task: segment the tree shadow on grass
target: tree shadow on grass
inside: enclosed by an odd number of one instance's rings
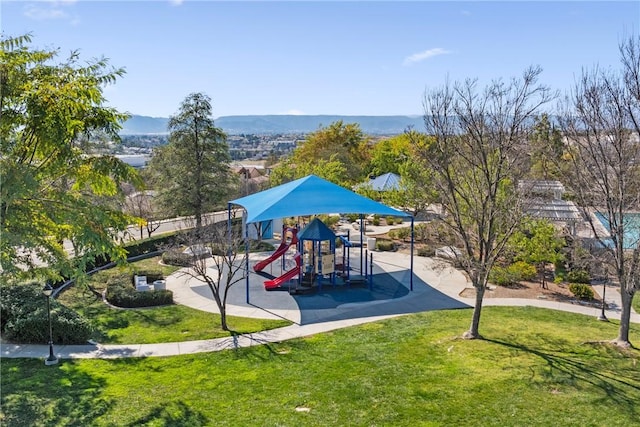
[[[608,346],[603,349],[596,349],[601,354],[597,357],[591,357],[586,364],[585,357],[574,353],[568,353],[563,350],[547,350],[543,348],[532,348],[522,344],[494,339],[489,339],[485,337],[485,341],[504,346],[517,351],[521,351],[538,357],[545,361],[550,373],[546,377],[549,382],[554,381],[578,389],[587,384],[604,392],[605,396],[601,399],[604,404],[615,404],[632,418],[638,417],[637,403],[640,392],[640,372],[632,368],[625,370],[618,368],[621,364],[616,364],[611,350]],[[584,343],[591,346],[598,345],[607,346],[607,344]],[[554,377],[554,370],[557,374]],[[561,344],[558,348],[562,348]]]
[[[129,426],[152,425],[173,426],[187,426],[194,427],[210,425],[208,418],[200,412],[194,410],[185,403],[181,401],[176,402],[162,403],[151,409],[148,414],[144,415],[126,425]]]
[[[73,361],[62,361],[57,365],[47,368],[40,359],[2,359],[2,392],[0,401],[2,409],[1,424],[8,426],[61,425],[92,425],[96,419],[108,412],[112,402],[102,396],[102,391],[106,385],[105,380],[88,374],[85,370],[78,369]]]

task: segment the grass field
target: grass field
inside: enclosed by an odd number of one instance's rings
[[[64,361],[53,367],[45,367],[41,359],[2,360],[2,426],[68,425],[123,426],[143,425],[164,426],[375,426],[431,426],[438,425],[501,426],[627,426],[640,424],[640,350],[620,350],[599,341],[616,337],[618,322],[597,322],[593,317],[535,308],[485,307],[480,328],[485,340],[464,341],[456,337],[469,326],[471,310],[428,312],[340,330],[303,339],[245,349],[164,358]],[[631,342],[640,343],[640,326],[632,324]]]
[[[185,306],[175,305],[160,307],[122,310],[111,308],[105,304],[99,296],[80,286],[73,286],[61,294],[57,300],[84,315],[96,326],[97,330],[92,338],[103,344],[117,344],[173,342],[216,338],[231,335],[220,328],[220,315],[196,310]],[[159,265],[157,257],[100,272],[92,276],[89,283],[97,292],[102,292],[108,279],[117,277],[128,282],[133,271],[161,269],[165,277],[178,269]],[[264,320],[229,316],[227,320],[230,328],[237,333],[246,333],[286,326],[292,323],[285,320]]]

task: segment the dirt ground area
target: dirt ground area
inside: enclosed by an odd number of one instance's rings
[[[512,286],[497,286],[490,284],[484,296],[486,298],[512,298],[541,299],[569,303],[577,303],[591,305],[595,307],[601,307],[601,296],[595,294],[594,299],[589,301],[578,301],[569,290],[569,285],[566,283],[557,284],[551,281],[546,282],[547,289],[543,289],[539,281],[523,281],[516,285]],[[460,296],[467,298],[475,298],[475,291],[469,283],[469,287],[461,292]],[[410,249],[409,245],[403,244],[398,250],[409,255]],[[608,293],[611,290],[607,289]]]
[[[591,305],[595,307],[600,307],[602,302],[600,296],[595,294],[594,299],[589,301],[577,300],[569,290],[569,285],[566,283],[557,284],[551,281],[546,283],[547,289],[542,288],[540,282],[523,281],[516,285],[512,286],[496,286],[490,284],[485,294],[485,298],[512,298],[541,299],[569,303],[577,303],[585,305]],[[410,254],[410,244],[406,241],[399,243],[396,239],[396,251],[403,253]],[[469,287],[461,292],[460,296],[468,298],[475,298],[475,291],[469,283]],[[434,247],[438,246],[437,240],[427,241],[427,245]],[[382,233],[375,237],[389,239],[388,233]],[[418,250],[425,243],[416,243],[414,255]]]
[[[569,303],[577,303],[578,299],[574,297],[568,288],[568,284],[558,284],[551,282],[547,282],[547,289],[543,289],[539,282],[531,282],[525,281],[513,286],[498,286],[490,285],[485,294],[485,298],[514,298],[541,299]],[[600,307],[601,303],[601,298],[596,294],[593,300],[587,301],[580,301],[581,304],[593,305],[595,307]],[[472,288],[467,288],[461,294],[461,296],[471,298],[475,297],[475,290]]]

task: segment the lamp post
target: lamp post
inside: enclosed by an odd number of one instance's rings
[[[53,342],[52,327],[50,305],[50,299],[53,292],[53,289],[49,283],[46,284],[43,290],[43,293],[47,299],[47,311],[49,327],[49,355],[47,359],[45,359],[45,365],[48,366],[54,365],[58,363],[58,360],[54,354],[53,347]]]
[[[607,280],[606,277],[603,283],[603,290],[602,297],[601,312],[599,316],[598,315],[597,320],[602,321],[608,321],[608,319],[605,314],[605,304],[606,306],[605,300],[606,288]]]
[[[607,316],[608,315],[604,314],[604,310],[607,304],[605,301],[605,296],[607,292],[607,283],[609,276],[608,274],[605,274],[604,279],[602,282],[602,307],[600,313],[600,315],[596,318],[604,322],[608,322]]]

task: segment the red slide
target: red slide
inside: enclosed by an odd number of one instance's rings
[[[297,229],[288,228],[283,231],[283,237],[282,241],[280,245],[270,256],[263,260],[255,264],[253,268],[255,272],[260,272],[268,265],[274,261],[278,258],[286,253],[290,246],[297,244]]]
[[[278,248],[267,258],[255,264],[253,268],[255,272],[260,272],[268,265],[274,261],[287,252],[287,251],[291,245],[291,243],[282,242]]]
[[[268,280],[264,282],[264,286],[266,290],[278,288],[281,284],[286,282],[292,279],[300,273],[301,261],[301,253],[296,253],[294,257],[296,261],[296,267],[286,272],[281,276],[272,280]]]

